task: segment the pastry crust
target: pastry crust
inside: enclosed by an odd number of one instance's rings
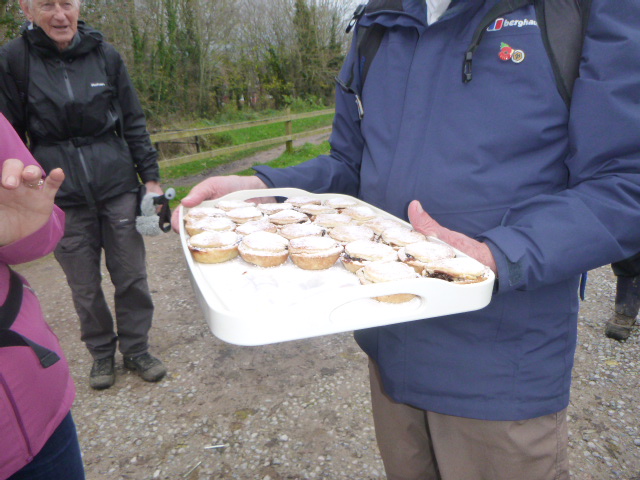
[[[409,228],[401,227],[392,227],[384,230],[381,235],[382,241],[390,245],[396,249],[407,245],[413,243],[426,240],[426,236],[421,233]]]
[[[426,240],[409,244],[403,247],[398,250],[398,256],[399,260],[414,268],[417,273],[422,274],[426,265],[447,258],[452,258],[456,255],[454,250],[449,245]]]
[[[221,200],[215,205],[220,209],[227,212],[237,208],[251,207],[255,207],[255,203],[235,200]]]
[[[300,268],[307,270],[321,270],[329,268],[335,264],[344,249],[340,244],[328,237],[316,236],[308,236],[295,238],[290,241],[289,248],[289,255],[293,263]]]
[[[373,240],[374,236],[374,232],[369,228],[362,225],[359,225],[355,224],[349,224],[337,226],[329,231],[329,235],[335,240],[345,245],[346,244],[358,240]]]
[[[339,212],[335,209],[325,205],[311,204],[305,204],[298,207],[298,211],[306,214],[313,220],[317,215],[324,214],[336,214]]]
[[[341,260],[345,268],[351,272],[355,272],[367,264],[373,262],[397,262],[397,252],[391,247],[387,245],[369,240],[356,240],[345,245],[343,254]]]
[[[352,217],[344,214],[338,213],[326,213],[324,214],[319,214],[314,218],[313,223],[318,225],[329,229],[337,227],[341,225],[346,225],[352,223]]]
[[[195,235],[187,240],[187,245],[195,261],[208,264],[225,262],[238,256],[238,247],[239,237],[235,232],[229,231],[223,232],[209,231]]]
[[[261,231],[244,236],[238,247],[239,253],[244,260],[255,265],[263,267],[274,267],[280,265],[286,261],[288,257],[288,240],[278,234]]]
[[[284,225],[305,223],[310,222],[309,217],[305,214],[296,210],[284,210],[271,215],[270,214],[268,218],[270,222],[279,225]]]
[[[402,227],[403,225],[399,222],[390,218],[379,216],[374,218],[362,224],[372,229],[378,237],[381,235],[383,231],[389,228],[393,228]]]
[[[313,223],[304,223],[300,224],[292,224],[283,226],[280,228],[278,233],[289,240],[296,238],[308,236],[323,236],[326,231],[320,226]]]
[[[239,234],[244,236],[258,231],[264,231],[272,233],[277,233],[277,227],[266,219],[262,218],[264,219],[249,221],[237,226],[235,231]]]
[[[419,278],[419,275],[409,266],[403,263],[397,262],[373,262],[366,265],[356,272],[361,284],[365,285],[373,283],[389,282],[403,280],[410,280]],[[406,293],[393,294],[374,297],[378,301],[389,303],[403,303],[411,300],[416,297],[414,294]]]
[[[232,231],[236,228],[236,224],[229,218],[219,216],[221,217],[205,217],[192,221],[185,222],[185,230],[190,236],[209,231]]]
[[[229,218],[238,224],[242,224],[251,221],[259,220],[263,218],[263,214],[258,208],[251,206],[247,207],[243,207],[231,210],[227,214]]]
[[[287,198],[286,202],[291,204],[295,207],[298,207],[302,205],[309,204],[314,204],[321,205],[321,200],[316,197],[308,196],[295,196]]]
[[[459,284],[464,284],[477,283],[485,280],[489,277],[490,269],[480,262],[470,257],[454,257],[440,260],[426,265],[424,271],[425,276],[433,278],[437,278]]]
[[[343,210],[342,213],[346,214],[352,217],[355,222],[361,224],[374,218],[377,216],[376,212],[371,208],[365,205],[358,205],[360,206],[350,207]]]
[[[293,209],[293,205],[284,201],[283,203],[266,203],[258,204],[257,207],[263,214],[270,215],[276,213],[283,210],[288,210]]]
[[[200,206],[196,206],[188,210],[184,216],[185,222],[190,221],[194,221],[201,218],[210,217],[227,216],[225,211],[215,207]]]
[[[339,197],[330,198],[325,200],[323,204],[335,209],[340,210],[347,208],[355,207],[359,205],[358,201],[348,198]]]

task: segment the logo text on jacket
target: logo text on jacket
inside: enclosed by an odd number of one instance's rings
[[[510,20],[502,18],[497,18],[488,28],[487,26],[487,31],[497,31],[509,27],[516,27],[521,28],[527,26],[538,26],[537,20],[533,19],[518,19]]]

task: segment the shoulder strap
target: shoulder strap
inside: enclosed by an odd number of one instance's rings
[[[361,92],[364,85],[369,69],[378,50],[386,30],[386,28],[379,24],[374,24],[369,27],[361,27],[359,32],[360,34],[357,43],[357,47],[360,71],[360,76]]]
[[[104,43],[100,43],[98,48],[100,54],[103,59],[105,64],[106,74],[111,87],[115,90],[115,96],[117,96],[117,79],[118,71],[117,60],[116,56],[112,53],[113,51],[106,48]]]
[[[0,308],[0,330],[5,330],[11,327],[21,308],[23,295],[23,285],[21,279],[13,270],[9,269],[10,278],[8,294],[4,304]]]
[[[122,108],[119,100],[118,83],[118,62],[119,58],[114,49],[107,49],[104,43],[100,43],[98,48],[105,65],[105,69],[108,82],[112,92],[112,101],[115,112],[118,118],[116,127],[118,135],[122,138],[124,138],[124,129],[122,123],[124,119]]]
[[[357,66],[359,70],[360,86],[361,93],[369,70],[378,50],[386,30],[385,26],[378,24],[374,24],[366,27],[360,25],[358,29],[357,48],[357,55],[358,59]],[[396,11],[403,11],[402,0],[371,0],[367,3],[358,5],[346,30],[347,34],[351,31],[365,13],[371,13],[383,10]],[[353,77],[353,73],[349,83],[349,88]]]
[[[56,353],[44,347],[16,332],[10,329],[18,315],[22,305],[24,287],[22,281],[14,271],[10,269],[10,281],[8,294],[4,304],[0,308],[0,347],[23,346],[30,347],[34,352],[38,358],[43,368],[47,368],[57,362],[60,358]]]
[[[20,103],[23,109],[23,119],[25,132],[28,127],[28,99],[29,69],[30,65],[29,58],[29,48],[28,41],[22,35],[13,41],[5,50],[7,60],[11,75],[17,87]]]
[[[535,5],[539,26],[542,32],[542,38],[553,68],[558,89],[566,104],[570,105],[574,82],[579,74],[579,66],[588,18],[590,12],[591,0],[536,0]]]

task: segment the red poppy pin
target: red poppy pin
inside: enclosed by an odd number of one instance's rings
[[[506,43],[502,42],[500,46],[501,48],[499,54],[500,60],[505,61],[511,60],[515,63],[520,63],[524,60],[525,56],[524,52],[522,50],[514,49]]]

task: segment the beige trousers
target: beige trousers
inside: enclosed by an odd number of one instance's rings
[[[426,411],[393,401],[383,391],[378,368],[370,359],[369,366],[373,415],[377,440],[388,480],[569,480],[568,452],[568,433],[566,409],[558,413],[523,421],[488,421],[457,417]]]

